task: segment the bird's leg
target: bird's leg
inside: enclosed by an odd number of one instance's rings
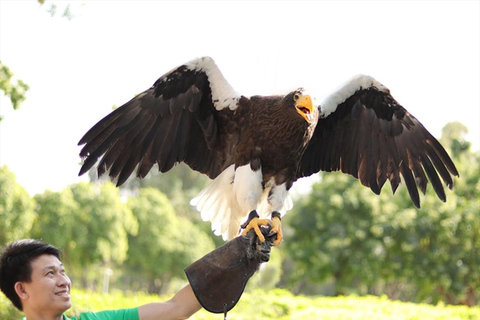
[[[253,228],[260,241],[264,243],[265,239],[260,229],[260,226],[264,226],[269,224],[271,222],[267,219],[259,219],[259,216],[255,209],[251,211],[247,220],[241,227],[244,229],[241,235],[246,236],[251,229]]]
[[[272,220],[264,219],[259,219],[259,216],[256,210],[251,211],[247,220],[247,221],[240,227],[244,229],[241,235],[246,236],[251,229],[255,229],[254,230],[260,241],[260,242],[264,242],[265,238],[260,229],[260,226],[264,226],[269,225],[271,226],[270,234],[276,234],[276,238],[274,241],[274,246],[278,246],[283,240],[283,234],[281,226],[281,214],[277,211],[272,212]]]
[[[281,226],[281,215],[278,211],[274,211],[271,216],[272,216],[271,224],[272,226],[271,233],[276,233],[276,238],[274,242],[274,246],[278,246],[283,240],[283,234]]]

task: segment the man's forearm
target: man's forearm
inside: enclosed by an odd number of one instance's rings
[[[174,320],[187,319],[196,312],[201,309],[201,307],[194,294],[190,285],[187,285],[178,292],[169,301],[147,304],[138,308],[139,312],[139,320]]]

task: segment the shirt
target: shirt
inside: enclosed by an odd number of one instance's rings
[[[129,308],[131,309],[126,309],[110,310],[98,312],[84,312],[80,314],[79,318],[75,317],[70,318],[64,315],[64,320],[139,320],[138,312],[138,308]],[[25,317],[20,320],[26,320]]]

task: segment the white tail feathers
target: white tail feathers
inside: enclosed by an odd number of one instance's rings
[[[215,235],[221,235],[224,240],[231,240],[239,234],[240,226],[247,218],[249,213],[249,209],[242,208],[242,206],[237,200],[237,196],[234,191],[234,185],[235,173],[234,164],[225,170],[216,178],[189,203],[200,211],[203,221],[210,221],[212,229]],[[274,204],[268,199],[268,195],[272,187],[273,183],[267,183],[266,187],[258,201],[256,209],[261,218],[268,218],[273,210],[278,211],[283,215],[293,207],[293,201],[286,191],[284,193],[284,200],[277,199]]]
[[[243,213],[236,200],[232,185],[235,173],[233,165],[225,170],[193,199],[190,204],[196,207],[197,210],[201,212],[201,216],[204,221],[211,221],[212,225],[212,229],[216,235],[222,235],[224,240],[229,240],[238,235],[242,221],[247,213]]]

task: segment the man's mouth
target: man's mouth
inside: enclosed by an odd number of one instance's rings
[[[60,296],[69,297],[70,295],[69,291],[61,291],[56,293],[55,294],[55,295]]]

